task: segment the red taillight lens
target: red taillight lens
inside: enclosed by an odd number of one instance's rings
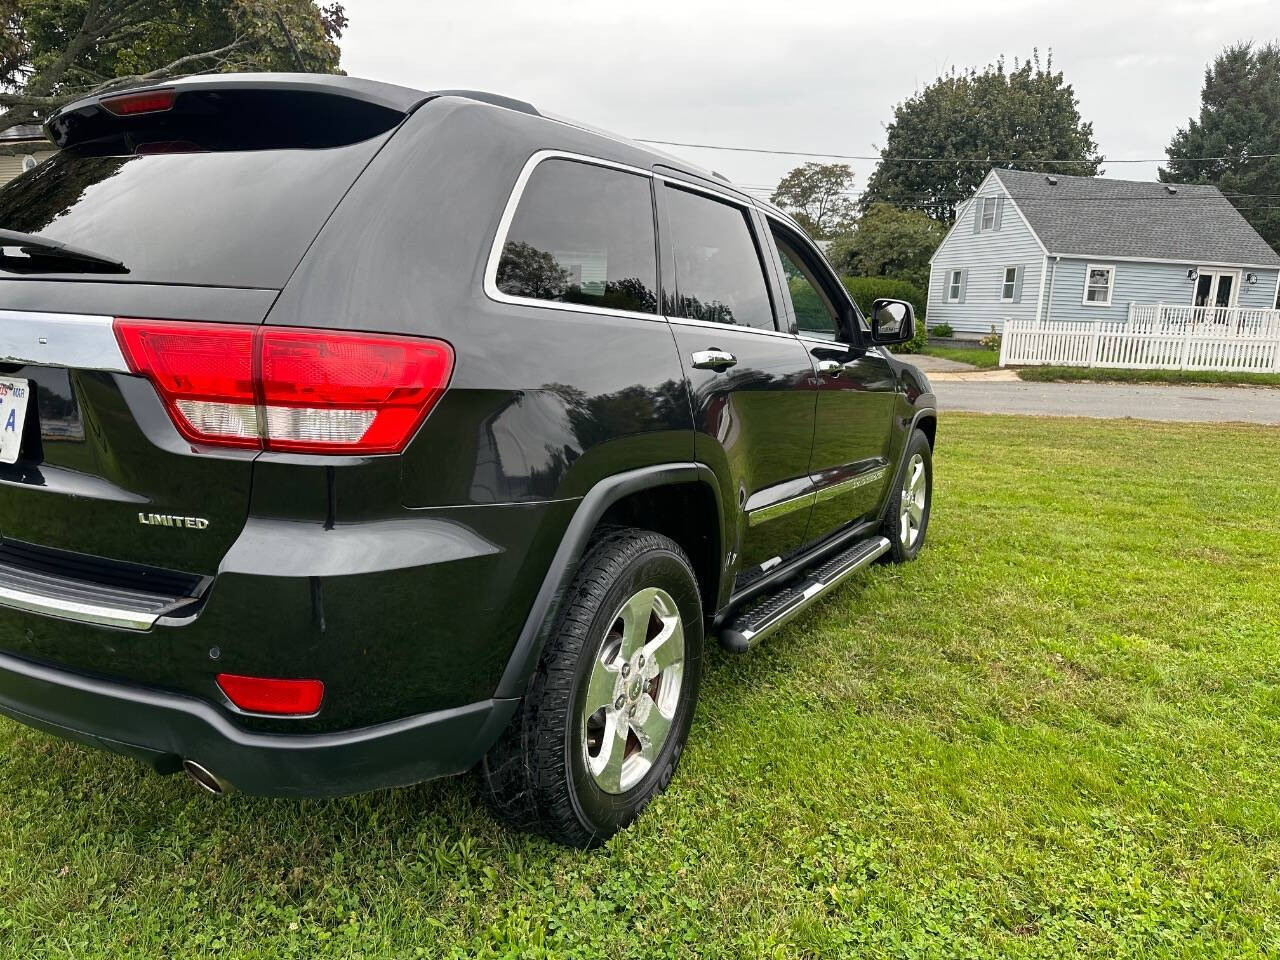
[[[132,371],[147,376],[162,396],[178,429],[187,439],[201,443],[254,447],[261,447],[253,374],[255,328],[235,325],[129,320],[116,320],[115,332]]]
[[[269,448],[316,452],[340,452],[357,444],[362,453],[386,453],[401,450],[441,394],[449,378],[453,359],[451,348],[441,342],[394,337],[278,328],[263,330],[261,341],[261,379]]]
[[[101,102],[103,107],[117,116],[128,116],[146,113],[166,111],[172,108],[175,97],[175,90],[155,90],[130,93],[104,98]]]
[[[300,679],[270,679],[228,674],[218,674],[216,680],[220,689],[235,706],[246,712],[277,715],[309,715],[318,712],[323,699],[324,685],[320,680]]]
[[[179,431],[192,442],[301,452],[365,454],[394,453],[403,449],[446,388],[454,365],[452,348],[438,340],[298,328],[270,328],[121,318],[115,321],[116,333],[131,370],[150,379],[161,394]]]

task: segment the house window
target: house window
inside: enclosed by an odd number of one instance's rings
[[[1083,305],[1111,306],[1115,267],[1111,266],[1095,265],[1091,264],[1087,267],[1085,291],[1083,301]]]
[[[1018,268],[1014,266],[1005,267],[1001,290],[1001,302],[1013,302],[1015,298]]]
[[[982,202],[981,219],[981,223],[980,230],[984,232],[995,229],[998,202],[998,198],[994,197],[985,197]]]
[[[950,302],[960,302],[963,280],[963,270],[954,270],[949,273],[947,300]]]

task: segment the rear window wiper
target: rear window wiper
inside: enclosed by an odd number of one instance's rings
[[[84,265],[88,269],[104,272],[127,273],[129,269],[119,260],[48,238],[16,231],[0,229],[0,267],[21,272],[30,272],[33,266],[27,259],[38,261],[69,261]],[[27,256],[23,258],[4,256],[1,251],[7,247],[16,248]]]

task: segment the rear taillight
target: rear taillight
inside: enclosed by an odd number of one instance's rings
[[[305,716],[317,713],[323,700],[324,686],[321,681],[308,679],[271,679],[229,674],[218,674],[216,680],[219,687],[227,698],[239,709],[253,713],[287,716]]]
[[[203,444],[329,454],[372,454],[400,452],[404,448],[445,389],[454,366],[451,346],[439,340],[299,328],[278,328],[120,318],[115,321],[116,334],[131,370],[150,379],[164,400],[177,429],[189,440]]]

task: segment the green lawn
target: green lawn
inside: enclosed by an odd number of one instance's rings
[[[1024,381],[1080,381],[1103,382],[1241,385],[1280,386],[1280,374],[1266,373],[1236,373],[1213,371],[1169,370],[1138,370],[1053,366],[1019,367],[1017,376]]]
[[[921,352],[926,355],[938,357],[970,364],[981,369],[989,369],[999,367],[999,351],[976,348],[948,347],[930,344]]]
[[[927,551],[913,566],[874,568],[748,656],[712,653],[690,747],[672,787],[634,827],[594,854],[569,851],[495,827],[466,779],[340,801],[294,802],[200,796],[186,780],[157,778],[130,764],[0,720],[0,957],[486,957],[1248,957],[1280,953],[1280,430],[1254,428],[947,415],[940,426],[935,513]]]

